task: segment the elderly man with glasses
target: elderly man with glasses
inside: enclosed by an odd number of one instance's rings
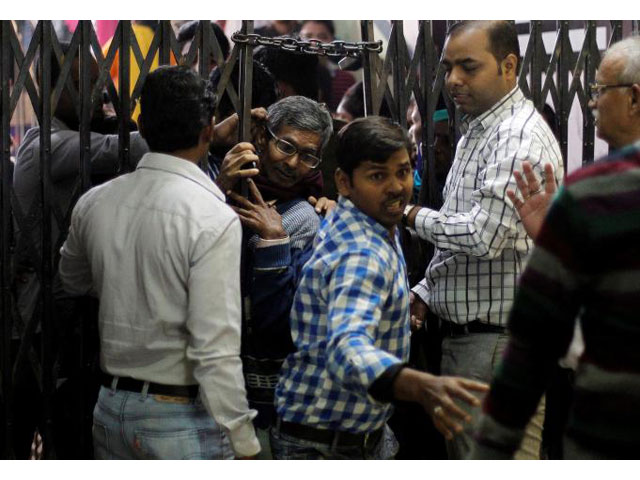
[[[231,200],[248,236],[246,243],[243,294],[245,298],[242,347],[244,372],[249,402],[259,413],[255,421],[263,449],[262,457],[268,458],[268,429],[274,420],[273,394],[282,361],[293,349],[289,324],[289,315],[300,269],[310,254],[310,246],[319,228],[320,222],[317,210],[306,200],[310,197],[319,198],[322,192],[322,174],[317,168],[321,161],[322,153],[332,134],[332,121],[328,110],[321,104],[302,96],[292,96],[283,99],[270,106],[266,114],[259,115],[253,130],[253,142],[240,142],[230,150],[223,162],[216,182]],[[240,178],[247,178],[250,198],[245,198],[232,191]]]

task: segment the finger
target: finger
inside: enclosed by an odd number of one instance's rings
[[[253,118],[260,119],[266,119],[267,117],[267,110],[262,107],[258,107],[251,110],[251,115]]]
[[[516,193],[512,190],[507,190],[507,193],[506,191],[508,197],[512,202],[514,204],[515,208],[519,210],[523,205],[523,202],[517,197]]]
[[[246,142],[240,142],[230,149],[228,153],[236,153],[243,152],[248,150],[249,151],[255,152],[255,148],[252,143]]]
[[[526,182],[520,172],[516,171],[514,171],[514,175],[516,182],[517,187],[520,192],[522,196],[525,201],[529,196],[529,186],[527,182]]]
[[[431,412],[431,416],[434,421],[434,425],[437,423],[445,430],[450,434],[448,440],[452,438],[454,434],[462,432],[463,428],[462,425],[449,415],[443,406],[434,408]]]
[[[443,417],[447,416],[453,419],[458,419],[467,422],[471,420],[471,416],[464,410],[460,407],[448,396],[443,396],[445,397],[441,397],[441,404],[443,411]]]
[[[523,171],[525,176],[528,183],[529,191],[532,192],[538,192],[540,188],[539,182],[533,170],[530,165],[523,165]]]
[[[229,174],[230,177],[237,178],[248,178],[256,176],[260,173],[259,169],[253,168],[249,169],[243,169]]]
[[[410,305],[414,305],[413,304],[415,300],[415,295],[414,293],[410,291],[409,297],[410,301]]]
[[[263,206],[267,206],[263,199],[263,198],[257,186],[253,180],[249,179],[247,181],[251,194],[256,201],[257,204]]]
[[[553,166],[549,163],[544,165],[545,189],[545,193],[553,195],[556,191],[557,187],[554,175]]]
[[[318,200],[317,198],[313,196],[309,196],[307,200],[312,206],[315,206],[317,204]]]
[[[450,395],[459,399],[472,406],[480,406],[480,400],[465,388],[459,385],[448,389],[447,389]]]
[[[461,380],[462,386],[466,389],[475,391],[484,392],[488,391],[490,387],[487,383],[472,380],[463,378],[459,380]]]
[[[240,168],[252,162],[256,164],[254,167],[258,165],[260,160],[258,156],[254,153],[250,151],[243,151],[229,155],[228,156],[228,161],[229,167]]]
[[[453,434],[449,429],[440,419],[431,417],[433,418],[433,423],[436,429],[448,440],[452,440],[453,438]]]
[[[240,207],[248,211],[253,209],[254,205],[246,198],[232,191],[229,191],[225,194],[230,198]]]

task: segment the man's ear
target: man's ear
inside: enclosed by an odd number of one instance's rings
[[[640,83],[636,83],[631,86],[631,111],[633,115],[640,116]]]
[[[349,198],[351,190],[351,181],[349,175],[345,172],[339,168],[337,168],[334,175],[334,178],[338,193],[344,197]]]
[[[266,122],[260,124],[255,130],[253,141],[255,147],[257,152],[262,152],[266,151],[269,139],[268,135]]]
[[[204,143],[207,145],[207,149],[208,149],[213,139],[214,135],[214,122],[212,118],[212,122],[201,130],[200,137],[200,142]]]
[[[143,116],[144,115],[140,114],[137,120],[138,130],[140,134],[143,138],[146,138],[144,127],[144,121]]]
[[[514,53],[510,53],[502,60],[501,65],[502,70],[505,76],[509,78],[517,78],[517,72],[518,58]]]

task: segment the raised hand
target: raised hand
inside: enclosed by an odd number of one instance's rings
[[[232,191],[227,191],[227,196],[235,202],[236,206],[231,206],[238,215],[242,223],[259,235],[262,239],[269,240],[285,238],[287,234],[282,225],[282,218],[273,205],[265,202],[255,183],[250,179],[248,179],[249,192],[255,201],[253,202]]]
[[[545,184],[543,189],[538,181],[531,165],[528,161],[524,161],[522,165],[524,176],[518,171],[513,171],[517,186],[523,200],[521,200],[513,190],[507,190],[507,196],[513,203],[522,221],[526,232],[535,240],[539,232],[557,187],[553,173],[553,169],[552,165],[548,163],[544,165],[544,172]]]

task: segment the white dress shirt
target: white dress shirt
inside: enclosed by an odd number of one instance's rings
[[[73,295],[95,294],[100,300],[99,323],[101,346],[101,368],[108,374],[164,384],[183,385],[199,384],[201,397],[210,414],[228,432],[236,454],[241,456],[255,455],[260,449],[251,421],[257,412],[248,408],[240,358],[240,261],[241,227],[237,216],[225,203],[225,197],[215,184],[194,163],[166,154],[148,153],[142,158],[135,171],[92,189],[80,198],[73,212],[69,235],[61,250],[60,275],[66,290]]]
[[[437,249],[426,271],[425,279],[413,289],[438,317],[462,325],[475,320],[494,325],[505,325],[514,297],[518,278],[525,266],[533,241],[526,233],[512,203],[505,194],[507,189],[517,190],[513,170],[522,171],[522,161],[529,160],[540,179],[543,163],[553,164],[556,183],[562,183],[564,169],[559,145],[547,123],[517,86],[489,110],[476,118],[469,118],[468,128],[458,143],[454,160],[443,191],[444,204],[439,211],[423,208],[419,210],[415,220],[415,229],[420,237],[433,243]]]

